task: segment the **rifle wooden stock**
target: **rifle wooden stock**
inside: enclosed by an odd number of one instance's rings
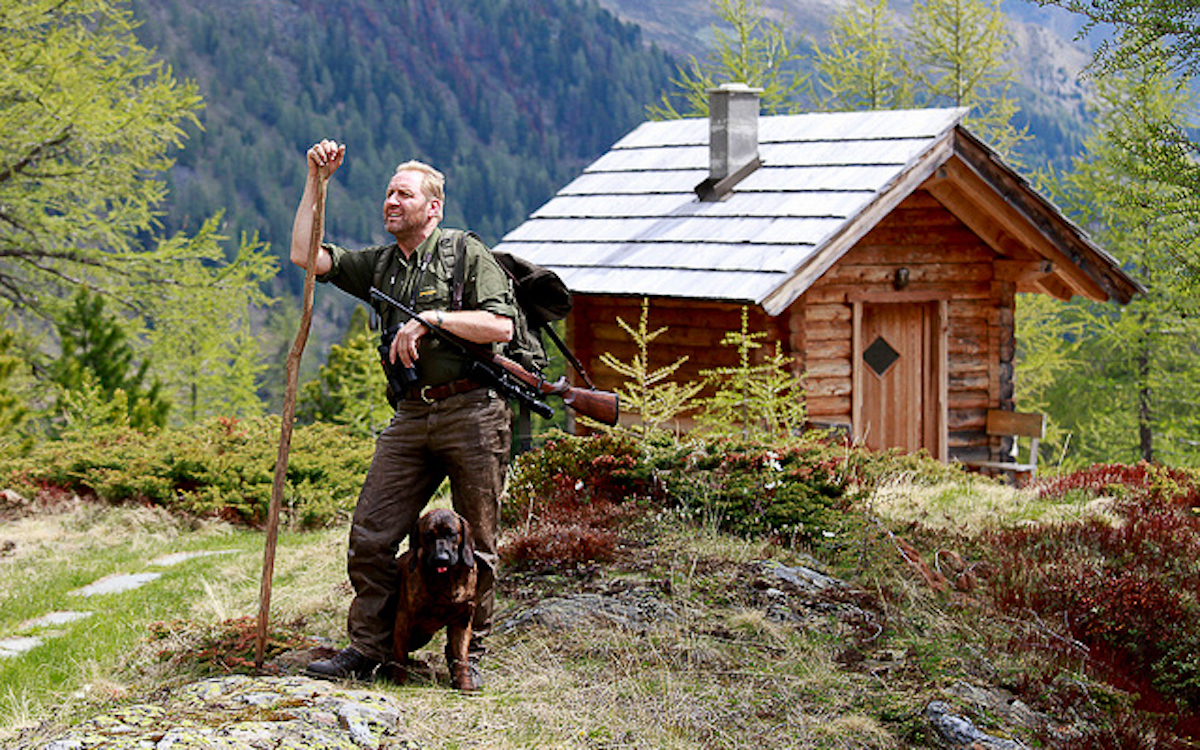
[[[492,355],[492,361],[514,377],[544,396],[557,396],[562,398],[563,402],[579,413],[604,424],[611,426],[617,423],[619,416],[619,398],[615,393],[572,386],[562,377],[552,383],[526,369],[519,364],[505,357],[498,355]]]

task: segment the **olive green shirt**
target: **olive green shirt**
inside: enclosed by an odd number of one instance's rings
[[[431,309],[447,311],[451,309],[454,259],[453,233],[457,231],[438,228],[406,259],[396,243],[352,251],[330,244],[322,245],[331,255],[332,269],[317,280],[328,282],[371,305],[381,315],[382,331],[408,319],[404,313],[390,305],[372,300],[370,290],[373,286],[419,313]],[[510,280],[488,248],[472,236],[468,236],[465,249],[465,270],[462,309],[487,311],[512,319],[516,317],[515,301]],[[417,367],[419,379],[412,387],[441,384],[464,377],[470,358],[431,334],[421,338]]]

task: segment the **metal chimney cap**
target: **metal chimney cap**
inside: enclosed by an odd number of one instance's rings
[[[763,89],[752,87],[743,82],[727,82],[721,84],[717,87],[708,89],[707,93],[718,93],[722,91],[740,93],[750,93],[759,94],[763,93]]]

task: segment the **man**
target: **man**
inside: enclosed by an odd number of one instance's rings
[[[465,377],[467,357],[428,334],[425,326],[387,305],[379,308],[383,330],[398,327],[386,355],[393,364],[416,371],[401,393],[391,392],[396,413],[380,437],[353,515],[346,568],[355,593],[348,615],[349,646],[331,658],[310,663],[307,672],[315,677],[369,679],[390,656],[396,603],[396,552],[445,476],[450,478],[454,509],[471,524],[479,569],[471,660],[474,664],[482,650],[480,642],[492,625],[499,503],[509,456],[511,411],[503,398]],[[369,289],[373,286],[414,308],[423,318],[462,338],[484,345],[510,340],[516,311],[510,281],[489,250],[474,238],[466,243],[463,303],[452,310],[454,250],[439,225],[443,217],[444,177],[435,169],[419,162],[400,164],[388,184],[383,207],[384,225],[396,242],[353,252],[323,242],[314,261],[317,278],[370,303]],[[293,223],[291,261],[307,268],[317,190],[344,163],[345,146],[325,139],[307,151],[307,184]]]

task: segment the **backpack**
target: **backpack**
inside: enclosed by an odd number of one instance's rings
[[[512,322],[512,338],[504,348],[504,356],[532,372],[541,372],[551,360],[546,357],[546,347],[542,346],[540,332],[556,320],[563,320],[571,311],[571,292],[554,271],[509,253],[492,251],[493,255],[509,277],[517,304],[517,316]],[[481,241],[475,233],[446,228],[442,233],[451,232],[455,249],[452,276],[450,310],[462,310],[462,301],[466,279],[467,235]]]
[[[494,256],[512,283],[517,304],[517,311],[512,339],[506,344],[504,355],[532,372],[539,373],[548,363],[548,358],[540,336],[542,329],[553,333],[548,324],[567,317],[572,307],[572,298],[569,289],[553,271],[511,254],[493,251]],[[455,230],[442,230],[451,233],[455,251],[452,275],[452,310],[462,309],[465,284],[465,265],[466,239],[468,235],[483,243],[475,233]]]

